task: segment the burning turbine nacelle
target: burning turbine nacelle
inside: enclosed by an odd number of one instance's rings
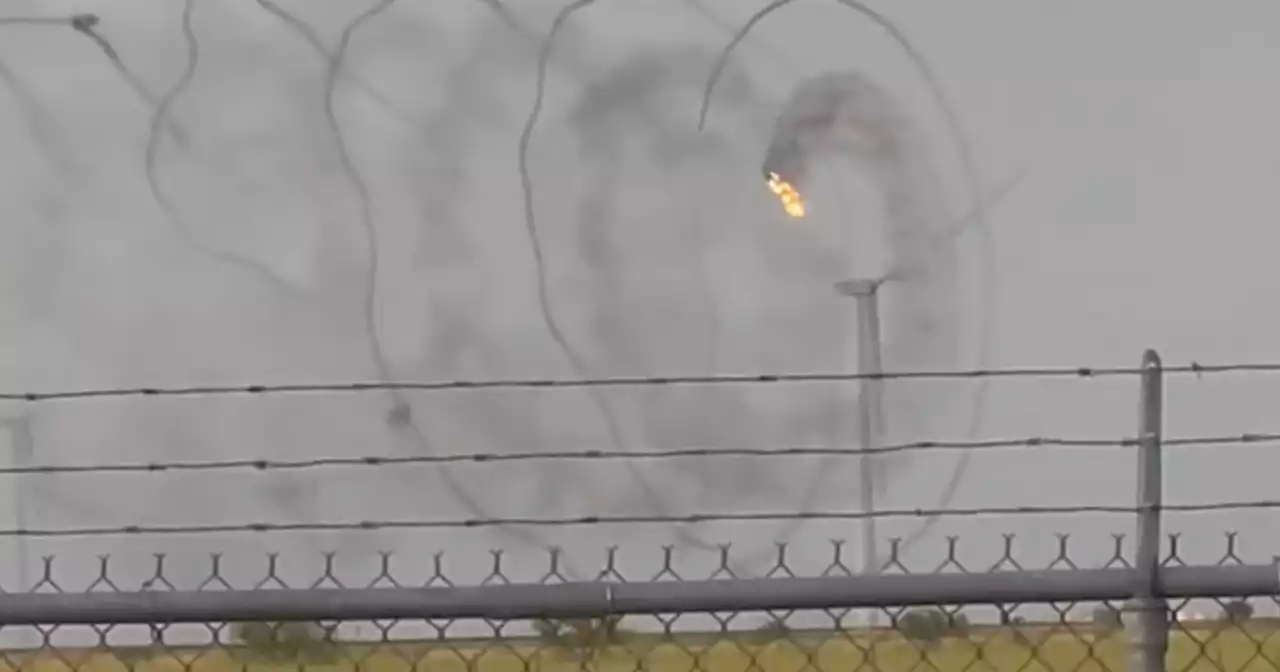
[[[785,213],[794,218],[803,218],[808,211],[800,190],[807,172],[802,150],[794,133],[781,125],[784,119],[780,118],[762,168],[763,175],[768,187],[780,200]]]
[[[800,218],[806,215],[806,206],[797,189],[789,182],[776,173],[770,172],[767,176],[767,184],[771,191],[778,196],[783,205],[784,211],[793,218]]]
[[[890,132],[872,132],[874,128],[893,129],[900,120],[901,112],[885,102],[883,95],[866,78],[850,73],[831,73],[810,78],[798,87],[775,122],[773,135],[762,166],[763,175],[769,189],[779,197],[787,214],[793,217],[804,217],[807,211],[803,196],[811,162],[823,155],[876,156],[892,150],[897,140]]]

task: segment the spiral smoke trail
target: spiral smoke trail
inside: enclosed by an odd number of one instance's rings
[[[378,324],[378,302],[381,261],[379,238],[373,211],[373,199],[368,185],[356,166],[335,109],[335,95],[339,76],[344,70],[345,58],[352,39],[360,27],[390,9],[397,0],[379,0],[373,6],[358,15],[347,25],[327,60],[326,84],[324,96],[325,118],[336,147],[339,161],[355,194],[359,209],[359,219],[365,234],[366,252],[366,276],[361,306],[365,332],[370,354],[380,379],[387,381],[396,381],[391,361],[385,350]],[[388,425],[404,432],[414,443],[422,455],[434,452],[428,435],[414,416],[408,397],[400,390],[390,390],[392,407],[387,416]],[[437,472],[448,491],[467,509],[476,513],[483,513],[483,507],[476,497],[461,484],[449,468],[438,468]],[[538,548],[549,548],[535,533],[517,526],[503,526],[499,531],[528,545]],[[579,575],[566,560],[564,564],[566,573],[577,579]]]
[[[586,375],[584,363],[571,346],[555,317],[546,282],[546,263],[542,250],[540,235],[533,212],[532,181],[528,173],[527,156],[531,136],[541,113],[545,83],[547,62],[558,33],[573,13],[592,4],[595,0],[580,0],[565,7],[557,16],[539,54],[537,83],[535,101],[521,138],[518,161],[525,198],[526,226],[534,256],[538,282],[538,297],[547,329],[578,375]],[[597,390],[592,390],[593,401],[604,418],[615,445],[621,449],[622,437],[612,410]],[[641,486],[649,503],[660,511],[666,504],[642,476],[628,465],[633,479]],[[678,529],[676,533],[680,541],[694,548],[709,549],[714,548],[705,541],[692,537],[684,529]],[[727,56],[723,55],[713,69],[713,81],[708,83],[705,95],[709,97],[710,91],[724,71]],[[915,248],[911,243],[898,238],[899,257],[907,259]],[[937,194],[936,185],[921,186],[916,178],[914,192],[909,190],[903,194],[918,193]],[[901,217],[909,217],[902,199],[895,199],[895,207],[903,211],[897,214]],[[932,329],[954,336],[954,330],[941,325],[933,325]],[[940,216],[932,218],[918,218],[928,223],[939,224],[948,220]],[[906,43],[909,52],[926,68],[918,54]],[[894,35],[905,41],[900,32],[888,24]],[[961,465],[953,481],[958,483],[963,470]],[[913,170],[926,165],[920,162],[910,164]],[[740,33],[734,39],[734,45],[746,35]],[[940,264],[925,264],[930,268],[944,266]],[[912,258],[911,263],[913,268],[920,264]],[[907,181],[909,175],[896,176]],[[946,314],[932,319],[947,319]],[[982,218],[980,210],[973,219]],[[598,209],[601,204],[595,203],[591,208]],[[794,534],[793,529],[783,534]],[[942,249],[950,249],[950,245],[945,245]]]
[[[666,143],[678,136],[683,146],[707,144],[683,129],[671,105],[662,105],[657,97],[667,92],[673,78],[679,80],[678,86],[697,91],[697,75],[710,55],[699,51],[696,64],[687,60],[690,54],[663,53],[651,58],[628,59],[598,81],[591,60],[574,51],[551,57],[549,49],[556,29],[545,40],[497,0],[476,0],[492,11],[504,29],[501,38],[509,41],[511,34],[535,43],[546,57],[539,65],[545,69],[555,68],[586,86],[578,110],[582,124],[575,124],[580,133],[591,134],[585,127],[601,121],[604,125],[593,139],[582,136],[585,145],[595,145],[594,159],[607,162],[603,171],[595,174],[597,188],[589,191],[579,211],[585,218],[588,212],[602,213],[608,210],[610,165],[615,161],[610,142],[638,129],[661,136]],[[457,190],[465,187],[465,177],[459,169],[461,149],[466,146],[468,137],[493,121],[494,105],[474,82],[493,78],[487,67],[503,61],[494,57],[505,45],[495,48],[490,38],[476,37],[476,47],[448,77],[445,97],[454,104],[432,116],[423,123],[431,148],[429,157],[432,188],[421,195],[436,227],[454,220]],[[608,255],[607,241],[593,241],[601,232],[599,226],[582,229],[582,248],[589,265],[596,258],[596,284],[604,313],[618,302],[609,300],[611,270],[600,255]],[[565,337],[554,318],[545,285],[545,261],[542,257],[539,233],[535,227],[529,232],[540,283],[540,304],[551,334]],[[630,467],[650,505],[661,510],[666,506],[660,494]],[[597,408],[618,441],[623,440],[611,407],[596,398]],[[717,343],[714,311],[705,311],[712,323],[707,347],[714,352]],[[546,548],[531,532],[511,530],[523,542]],[[577,355],[567,337],[557,343],[573,365]],[[636,86],[622,91],[608,83],[617,76]],[[716,546],[697,540],[692,544],[698,548],[719,550]],[[635,339],[604,339],[611,345],[623,345]],[[608,317],[597,310],[597,325],[608,321]],[[468,509],[477,510],[477,503],[463,499]],[[540,98],[533,112],[534,121],[540,112]],[[565,18],[576,9],[571,6],[561,16]],[[433,199],[433,191],[444,195]],[[466,111],[461,115],[455,106]]]
[[[538,53],[534,101],[519,140],[517,151],[517,167],[521,180],[526,230],[535,264],[537,296],[546,330],[571,366],[576,376],[587,377],[588,373],[585,362],[571,345],[556,317],[551,301],[547,278],[546,262],[534,207],[533,182],[528,166],[529,147],[543,109],[548,66],[557,38],[572,14],[593,4],[596,0],[576,0],[563,8],[555,17]],[[588,392],[603,420],[611,441],[616,449],[623,449],[625,442],[620,425],[612,408],[599,389],[589,388]],[[625,467],[642,490],[647,501],[655,511],[661,512],[667,509],[665,500],[632,463],[627,463]],[[689,547],[718,553],[722,546],[699,537],[678,525],[673,532],[678,541]]]
[[[590,166],[590,181],[577,208],[577,235],[580,253],[592,273],[594,335],[608,365],[634,371],[650,365],[643,323],[628,324],[628,315],[651,307],[660,310],[693,300],[702,304],[693,312],[705,318],[704,331],[686,345],[696,350],[702,344],[705,364],[715,371],[721,328],[707,260],[713,238],[712,223],[701,217],[675,225],[663,217],[663,223],[681,228],[681,250],[670,250],[671,255],[688,255],[701,270],[702,281],[677,295],[644,293],[644,283],[628,283],[621,272],[630,237],[644,233],[611,225],[618,213],[617,189],[634,178],[626,175],[626,147],[648,147],[646,164],[656,168],[661,192],[678,201],[682,167],[710,168],[729,146],[727,138],[698,133],[680,122],[676,100],[683,92],[695,96],[701,91],[701,70],[715,54],[701,47],[666,47],[634,55],[605,71],[582,95],[565,119],[577,134],[581,153]],[[672,441],[717,446],[736,428],[751,424],[750,411],[733,390],[655,390],[644,393],[641,416],[647,442],[665,445]],[[751,110],[761,107],[762,98],[746,77],[728,81],[735,109]],[[628,478],[637,484],[648,508],[662,510],[670,507],[650,477],[631,468]],[[745,576],[756,573],[752,567],[777,555],[775,546],[733,558],[734,572]],[[788,540],[805,522],[785,522],[783,532],[770,537],[776,542]],[[674,416],[664,415],[662,410],[673,405],[680,409]],[[641,296],[622,297],[628,289],[641,290]]]
[[[499,125],[494,121],[502,116],[499,107],[479,84],[493,79],[495,65],[523,66],[519,59],[501,57],[513,35],[531,42],[542,39],[496,0],[479,0],[497,15],[503,34],[477,33],[473,49],[448,76],[444,88],[449,105],[423,120],[415,120],[353,72],[345,63],[346,49],[353,31],[370,17],[361,15],[345,30],[337,48],[327,46],[304,21],[270,0],[258,0],[259,7],[282,21],[328,64],[325,111],[326,121],[337,146],[342,166],[361,206],[360,219],[370,237],[368,266],[370,271],[365,299],[365,322],[372,353],[386,375],[391,375],[391,366],[381,348],[381,339],[370,313],[375,302],[380,263],[370,207],[371,194],[345,147],[346,139],[333,110],[332,100],[337,81],[343,81],[381,106],[396,121],[423,138],[430,175],[429,186],[420,195],[435,231],[458,238],[463,232],[441,229],[455,219],[460,201],[456,193],[467,186],[461,157],[471,135]],[[433,452],[427,437],[404,396],[396,392],[388,421],[425,453]],[[480,501],[445,467],[438,472],[455,498],[478,518],[488,518]],[[571,52],[550,64],[582,83],[594,75],[591,61]],[[676,129],[680,126],[649,108],[631,117],[647,127]],[[498,531],[536,548],[548,548],[548,544],[532,531],[505,527]],[[566,565],[566,573],[582,578],[588,578]],[[456,341],[458,329],[451,329],[448,336]],[[448,255],[444,250],[432,250],[431,255]],[[374,12],[385,11],[386,5],[375,5]]]
[[[866,166],[885,203],[885,236],[890,259],[889,272],[896,280],[882,286],[881,295],[888,294],[881,311],[885,341],[883,359],[888,370],[933,370],[954,367],[960,328],[957,261],[939,179],[935,176],[926,141],[892,97],[868,78],[857,73],[831,73],[806,79],[796,90],[779,116],[762,169],[767,178],[788,186],[780,194],[786,205],[803,207],[801,200],[786,203],[786,197],[808,193],[814,169],[823,158],[844,154]],[[885,404],[909,431],[932,434],[922,425],[947,404],[939,383],[884,381]]]
[[[973,210],[945,239],[936,239],[918,248],[921,252],[935,246],[949,249],[956,235],[972,224],[981,238],[984,271],[980,291],[984,308],[979,330],[978,367],[985,367],[992,344],[991,323],[994,318],[995,261],[985,215],[986,207],[968,138],[953,107],[932,67],[901,30],[883,15],[858,0],[836,0],[841,4],[883,29],[903,50],[924,79],[947,123],[957,147]],[[928,181],[927,172],[919,173],[929,164],[916,160],[904,161],[905,156],[899,156],[894,169],[880,175],[891,218],[912,218],[912,212],[935,192],[919,191],[912,188],[913,178]],[[699,129],[705,125],[715,86],[735,47],[766,17],[796,0],[775,0],[756,13],[743,25],[724,49],[708,80],[699,117]],[[937,273],[927,265],[926,256],[913,252],[912,233],[890,232],[890,245],[895,254],[906,253],[900,272],[921,274],[924,279]],[[954,497],[967,470],[971,456],[967,452],[960,457],[936,508],[945,508]],[[766,160],[765,172],[772,188],[787,201],[789,194],[773,180],[769,165],[785,169],[786,139],[771,146],[771,158]],[[979,380],[968,434],[975,435],[980,431],[985,409],[987,381]],[[937,517],[927,518],[902,544],[905,549],[925,536],[937,522]],[[864,80],[858,87],[877,101],[882,114],[891,112],[887,96],[874,94],[874,85]],[[936,333],[938,325],[922,312],[919,319],[898,315],[905,325],[917,320],[923,333]],[[899,128],[901,149],[908,149],[910,134]],[[945,319],[948,306],[937,317]],[[940,218],[932,221],[946,223],[948,219]]]

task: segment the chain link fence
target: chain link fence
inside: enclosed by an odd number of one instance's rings
[[[85,586],[60,581],[58,559],[45,558],[38,582],[28,592],[8,594],[0,603],[5,634],[35,640],[29,648],[7,647],[3,663],[12,669],[269,669],[298,666],[377,670],[478,670],[567,669],[705,671],[750,670],[1038,670],[1124,669],[1134,643],[1132,588],[1140,573],[1132,567],[1129,539],[1117,535],[1112,558],[1094,569],[1076,566],[1068,537],[1061,538],[1057,556],[1042,570],[1023,567],[1011,535],[994,564],[971,569],[959,560],[960,539],[949,539],[935,572],[912,573],[899,561],[894,543],[881,575],[867,578],[847,561],[843,542],[832,542],[828,568],[811,576],[797,576],[780,545],[775,563],[764,579],[733,578],[728,548],[716,572],[695,576],[682,572],[669,548],[650,574],[625,576],[618,568],[616,548],[608,551],[595,582],[571,582],[562,574],[560,553],[551,551],[542,566],[510,568],[497,550],[486,578],[467,586],[453,585],[444,554],[437,555],[425,581],[402,582],[394,553],[379,554],[380,570],[366,577],[342,577],[328,554],[310,585],[288,588],[277,555],[264,560],[258,582],[236,585],[225,576],[220,555],[208,559],[206,579],[194,587],[176,586],[166,578],[166,556],[154,558],[152,577],[135,586],[118,582],[111,558],[100,558],[98,576]],[[1260,670],[1279,660],[1280,576],[1273,565],[1245,565],[1238,553],[1239,538],[1227,534],[1216,565],[1188,566],[1180,560],[1178,537],[1167,538],[1160,595],[1169,599],[1166,669]],[[513,583],[508,574],[541,573],[539,581]],[[877,610],[884,627],[868,628],[866,610]]]
[[[1280,572],[1275,562],[1249,562],[1237,533],[1226,533],[1215,562],[1208,562],[1203,538],[1190,555],[1184,538],[1161,530],[1162,510],[1218,510],[1219,505],[1164,506],[1161,489],[1164,368],[1151,350],[1139,368],[1141,407],[1138,436],[1113,444],[1134,453],[1140,481],[1136,507],[1078,508],[1136,515],[1137,535],[1112,534],[1109,554],[1081,553],[1072,535],[1059,535],[1055,554],[1026,557],[1012,533],[980,565],[963,552],[964,538],[948,537],[932,568],[906,561],[903,539],[892,540],[876,572],[849,558],[845,541],[831,540],[827,557],[818,564],[809,543],[801,563],[789,556],[792,545],[780,542],[766,570],[748,577],[735,571],[735,548],[725,544],[713,566],[690,567],[671,546],[662,547],[647,566],[616,547],[593,560],[571,558],[590,574],[567,570],[570,554],[554,547],[540,557],[494,550],[485,569],[475,554],[420,556],[371,551],[360,575],[336,553],[321,554],[309,575],[284,566],[292,559],[275,553],[254,568],[231,565],[223,554],[209,555],[202,569],[186,561],[176,574],[169,554],[156,554],[147,569],[132,558],[99,557],[91,572],[81,559],[49,556],[29,572],[33,582],[0,596],[0,665],[16,670],[186,669],[207,670],[306,668],[380,670],[655,670],[665,672],[778,672],[854,670],[1221,670],[1273,669],[1280,660]],[[164,533],[140,526],[113,530],[3,530],[7,537]],[[432,523],[458,532],[491,524],[538,525],[545,519]],[[255,524],[214,530],[180,529],[173,533],[289,531],[290,525]],[[551,521],[558,525],[600,525],[618,521],[593,516]],[[829,514],[854,521],[873,515],[910,515],[909,510]],[[697,523],[698,515],[674,520],[626,520],[632,523]],[[199,469],[244,467],[230,463],[195,465]],[[396,526],[391,523],[367,523],[369,530]],[[919,516],[945,515],[947,511],[916,511]],[[297,467],[262,463],[257,469]]]

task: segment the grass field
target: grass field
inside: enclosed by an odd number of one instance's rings
[[[584,660],[572,654],[541,649],[527,640],[428,645],[413,643],[342,647],[337,662],[315,663],[252,661],[242,653],[221,649],[148,654],[138,650],[102,651],[44,651],[10,655],[0,669],[29,672],[122,672],[128,669],[150,672],[284,672],[288,670],[398,672],[409,670],[439,672],[568,672],[587,669],[609,672],[647,671],[660,672],[851,672],[867,662],[868,639],[865,634],[805,633],[790,640],[761,644],[726,638],[711,643],[639,642],[603,651]],[[888,672],[970,671],[1033,672],[1098,672],[1128,669],[1127,641],[1122,634],[1095,638],[1086,631],[1078,635],[1060,632],[1028,633],[1029,646],[1008,632],[992,630],[963,639],[950,639],[927,651],[900,637],[889,635],[875,645],[876,669]],[[1280,668],[1280,631],[1270,627],[1172,633],[1166,669],[1182,672],[1273,672]]]

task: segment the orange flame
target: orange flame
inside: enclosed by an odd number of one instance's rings
[[[798,192],[791,184],[784,180],[776,173],[770,172],[768,180],[768,187],[781,201],[786,214],[794,218],[804,217],[806,213],[806,207]]]

